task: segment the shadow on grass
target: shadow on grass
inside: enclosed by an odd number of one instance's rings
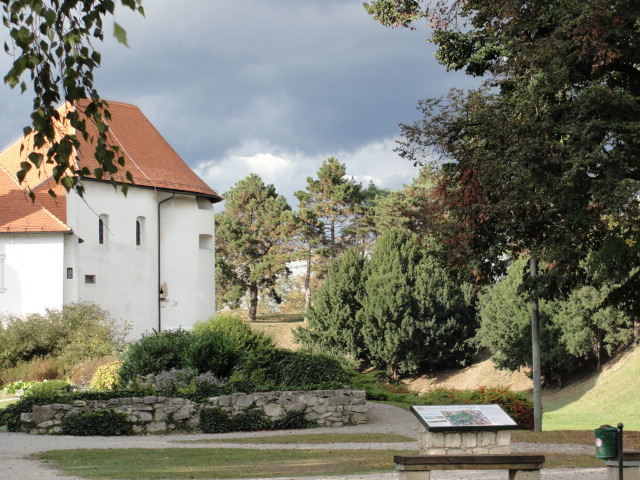
[[[255,323],[302,323],[304,320],[304,314],[288,314],[276,313],[278,314],[257,315]]]

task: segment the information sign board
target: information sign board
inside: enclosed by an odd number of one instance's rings
[[[411,410],[429,431],[449,431],[492,430],[519,429],[517,424],[499,405],[492,404],[488,405],[442,405],[412,406]]]

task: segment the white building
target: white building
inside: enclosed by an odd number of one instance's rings
[[[85,190],[84,198],[55,184],[44,170],[31,172],[23,184],[18,184],[15,174],[29,153],[30,137],[21,138],[0,153],[0,312],[20,314],[42,312],[47,308],[59,308],[64,304],[76,301],[93,301],[133,326],[130,335],[134,338],[147,331],[191,327],[195,321],[206,319],[215,313],[214,204],[222,198],[203,182],[179,157],[136,106],[117,102],[109,102],[111,139],[123,152],[126,164],[123,171],[131,171],[134,181],[126,196],[107,181],[88,176],[80,178]],[[79,168],[88,167],[91,172],[98,166],[93,156],[94,146],[83,141],[77,153]],[[33,203],[27,196],[28,188],[37,194]],[[55,199],[47,193],[50,188],[58,195]]]

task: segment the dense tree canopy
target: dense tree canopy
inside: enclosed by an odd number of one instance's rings
[[[12,88],[19,87],[24,92],[32,87],[34,99],[30,125],[24,128],[25,134],[33,132],[34,147],[39,150],[30,154],[16,174],[21,183],[31,168],[41,168],[43,163],[50,164],[53,177],[68,190],[74,188],[82,194],[82,186],[78,184],[78,176],[90,174],[100,177],[105,173],[112,174],[124,166],[124,158],[110,140],[108,133],[109,112],[108,105],[100,96],[94,85],[93,73],[100,65],[102,59],[93,42],[104,40],[104,18],[114,13],[116,2],[111,0],[0,0],[3,24],[9,33],[3,50],[14,59],[11,67],[4,77],[4,82]],[[73,156],[79,145],[80,137],[95,143],[95,157],[100,166],[97,172],[78,170]],[[73,104],[82,99],[89,100],[83,111],[68,111],[63,119],[56,109],[63,101]],[[119,0],[121,5],[143,14],[142,0]],[[114,22],[114,36],[126,46],[126,32]],[[62,122],[76,130],[75,134],[60,135],[59,128]],[[95,123],[97,132],[96,138],[89,138],[87,122]]]
[[[352,248],[341,258],[334,260],[325,282],[314,297],[314,305],[310,312],[308,329],[300,331],[299,337],[306,344],[345,353],[377,368],[385,369],[392,378],[426,369],[465,364],[473,350],[469,340],[475,332],[476,319],[470,285],[462,285],[448,274],[437,248],[429,242],[426,248],[417,235],[398,228],[392,228],[377,238],[369,261],[356,248]]]
[[[440,231],[458,261],[470,264],[479,277],[491,280],[491,274],[505,267],[499,260],[504,253],[530,252],[548,262],[556,276],[549,275],[545,278],[565,284],[591,249],[598,248],[610,230],[610,221],[637,223],[640,138],[640,53],[639,4],[634,1],[518,1],[497,2],[486,0],[427,2],[408,0],[381,0],[368,5],[369,12],[386,25],[407,26],[422,18],[435,28],[431,39],[438,47],[438,59],[449,69],[464,69],[468,74],[487,77],[486,86],[474,92],[452,92],[447,98],[425,100],[420,106],[425,118],[419,123],[404,126],[400,155],[421,164],[434,160],[440,171],[433,214],[442,219]]]
[[[217,239],[216,262],[217,283],[223,302],[236,306],[245,294],[249,294],[249,316],[252,321],[256,318],[259,291],[265,291],[277,296],[274,288],[279,276],[290,274],[286,264],[291,258],[289,247],[292,236],[296,229],[296,221],[290,207],[283,196],[277,194],[273,185],[266,185],[258,175],[250,174],[224,194],[225,202],[224,210],[216,215],[216,233]]]

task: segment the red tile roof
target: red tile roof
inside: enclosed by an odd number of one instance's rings
[[[215,202],[222,201],[221,197],[193,172],[160,134],[137,106],[115,101],[108,101],[112,119],[109,123],[111,141],[120,147],[125,159],[125,168],[113,177],[118,181],[125,181],[124,172],[128,170],[132,174],[135,185],[179,192],[193,193],[207,197]],[[93,146],[82,140],[78,155],[80,167],[87,167],[92,171],[99,166],[93,156]],[[90,134],[95,135],[97,131],[91,122],[87,123]]]
[[[209,198],[213,202],[222,201],[221,197],[194,173],[153,126],[137,106],[120,102],[108,101],[111,117],[109,134],[113,145],[119,146],[125,159],[125,166],[112,178],[119,182],[125,182],[125,171],[131,172],[135,186],[175,192],[191,193]],[[36,231],[69,231],[66,221],[66,190],[51,178],[51,165],[44,164],[40,169],[33,168],[27,175],[22,185],[18,185],[15,175],[33,148],[31,135],[18,140],[0,152],[0,232],[15,231],[31,232]],[[79,168],[87,167],[92,173],[98,165],[93,155],[94,145],[81,139],[77,155]],[[59,135],[73,132],[69,126],[62,123],[59,127]],[[36,193],[37,200],[35,204],[26,196],[29,189]],[[97,131],[92,122],[87,122],[89,132],[93,137]],[[71,106],[63,105],[58,109],[62,113]],[[49,188],[56,193],[57,198],[51,197],[48,193]],[[96,180],[92,174],[83,178],[89,180]],[[110,179],[110,175],[104,175],[102,182]]]
[[[31,233],[54,232],[68,232],[72,230],[62,221],[39,203],[39,198],[33,203],[29,197],[27,191],[21,188],[13,175],[0,165],[0,209],[0,233]],[[42,197],[49,196],[43,193]]]

